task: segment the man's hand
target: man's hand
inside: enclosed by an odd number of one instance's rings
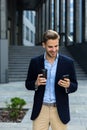
[[[43,78],[43,74],[38,74],[37,79],[35,83],[35,85],[39,87],[41,85],[46,85],[46,78]]]
[[[69,78],[65,78],[62,80],[61,78],[58,82],[58,86],[59,84],[60,86],[65,88],[69,88],[70,84],[70,79]]]

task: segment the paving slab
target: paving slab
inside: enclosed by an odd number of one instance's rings
[[[23,82],[10,82],[6,84],[0,84],[0,108],[6,107],[5,105],[5,101],[8,101],[9,102],[11,98],[15,97],[19,97],[25,99],[25,100],[27,103],[24,108],[29,109],[26,115],[22,121],[21,123],[4,123],[0,122],[0,130],[20,130],[18,129],[25,130],[32,130],[32,120],[31,122],[30,117],[32,109],[33,99],[34,91],[28,91],[25,87],[25,83]],[[87,81],[85,80],[79,80],[78,83],[79,83],[78,87],[78,91],[69,95],[70,109],[71,116],[71,120],[68,125],[68,130],[87,130]],[[51,130],[51,129],[52,128],[48,129]]]

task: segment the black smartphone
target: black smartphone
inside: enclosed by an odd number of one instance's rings
[[[47,79],[47,69],[42,69],[41,72],[42,75],[43,73],[43,76],[41,76]]]
[[[69,78],[69,75],[67,74],[65,75],[63,75],[62,78],[64,81],[64,78]]]

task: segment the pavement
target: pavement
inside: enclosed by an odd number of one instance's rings
[[[33,99],[34,91],[28,91],[25,87],[25,83],[23,82],[11,82],[4,84],[0,84],[0,108],[2,108],[6,107],[5,102],[7,101],[9,102],[11,98],[15,97],[19,97],[24,99],[27,103],[24,108],[29,109],[27,113],[21,123],[9,123],[3,122],[5,123],[0,122],[0,130],[32,130],[32,120],[31,122],[30,117],[32,109]],[[78,84],[78,89],[75,93],[69,94],[70,110],[71,116],[71,120],[68,124],[68,130],[87,130],[87,81],[85,80],[79,80],[78,82],[79,86]],[[52,128],[48,129],[51,130],[51,129]]]

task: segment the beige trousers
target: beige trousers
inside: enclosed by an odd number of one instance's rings
[[[52,130],[67,130],[67,125],[62,123],[59,117],[57,112],[57,108],[55,107],[49,106],[51,107],[43,105],[41,111],[39,115],[33,122],[33,130],[49,130],[49,126],[51,126]]]

